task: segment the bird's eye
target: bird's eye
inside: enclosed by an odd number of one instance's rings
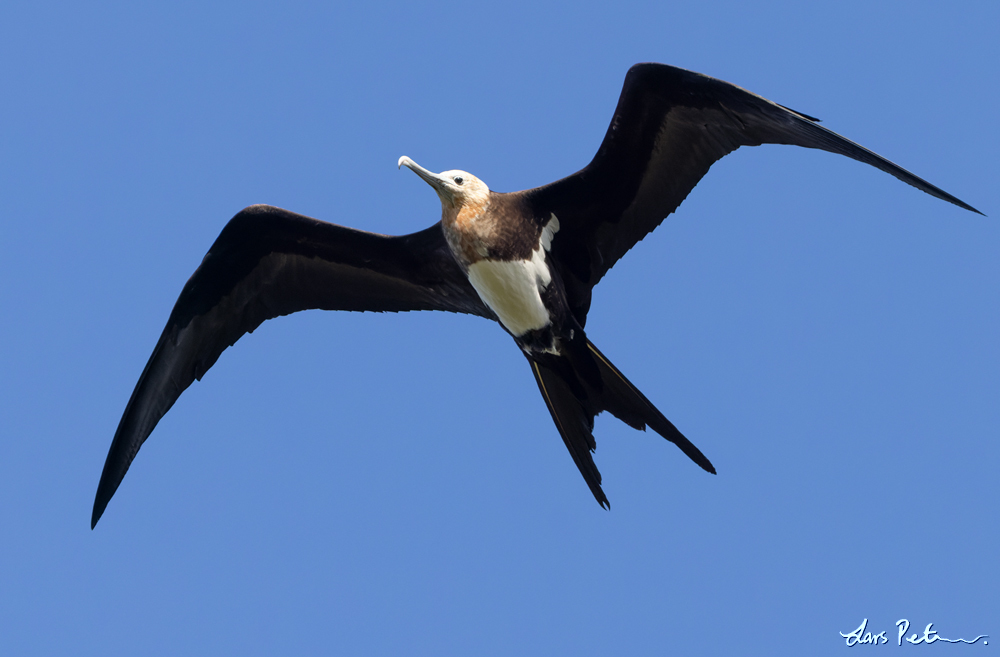
[[[458,185],[462,185],[464,181],[464,179],[460,176],[458,176],[454,178],[454,182]]]

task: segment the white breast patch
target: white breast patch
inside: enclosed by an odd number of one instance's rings
[[[541,329],[551,322],[549,314],[542,301],[540,293],[551,283],[551,273],[545,261],[545,253],[550,249],[553,237],[559,229],[559,224],[554,214],[543,229],[539,245],[532,253],[531,259],[510,261],[482,260],[470,265],[468,271],[469,280],[481,298],[497,315],[504,327],[515,336],[520,336],[531,330]]]

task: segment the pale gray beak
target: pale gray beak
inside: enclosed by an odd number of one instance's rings
[[[448,194],[449,200],[452,195],[445,184],[445,179],[440,176],[422,167],[407,156],[401,156],[398,161],[398,167],[406,166],[437,191],[439,195]]]

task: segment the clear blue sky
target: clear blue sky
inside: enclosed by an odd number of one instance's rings
[[[863,620],[895,645],[895,621],[906,617],[918,632],[929,622],[945,637],[1000,636],[1000,403],[1000,165],[1000,49],[997,2],[763,2],[569,4],[263,3],[4,3],[0,9],[0,200],[0,313],[0,653],[7,655],[487,655],[844,654],[843,638]],[[775,146],[742,150],[718,163],[677,212],[619,263],[595,291],[588,335],[716,464],[719,476],[705,474],[668,443],[602,415],[597,424],[597,460],[613,510],[596,505],[555,430],[522,356],[500,327],[476,318],[430,313],[393,316],[310,312],[269,322],[225,353],[206,377],[187,391],[146,443],[95,532],[88,527],[93,496],[115,426],[181,288],[227,220],[248,203],[268,203],[334,222],[389,234],[416,231],[439,219],[433,190],[395,162],[404,153],[432,170],[467,169],[501,192],[542,185],[586,165],[604,135],[627,68],[640,60],[670,63],[725,79],[811,115],[986,212],[984,219],[927,196],[872,168],[825,153]],[[982,655],[983,645],[933,649]]]

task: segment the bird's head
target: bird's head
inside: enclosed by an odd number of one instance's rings
[[[487,203],[490,191],[486,184],[470,173],[459,170],[452,170],[439,173],[434,173],[420,166],[407,156],[402,156],[397,163],[399,167],[406,166],[414,172],[437,192],[445,212],[460,210],[464,207],[481,207]]]

